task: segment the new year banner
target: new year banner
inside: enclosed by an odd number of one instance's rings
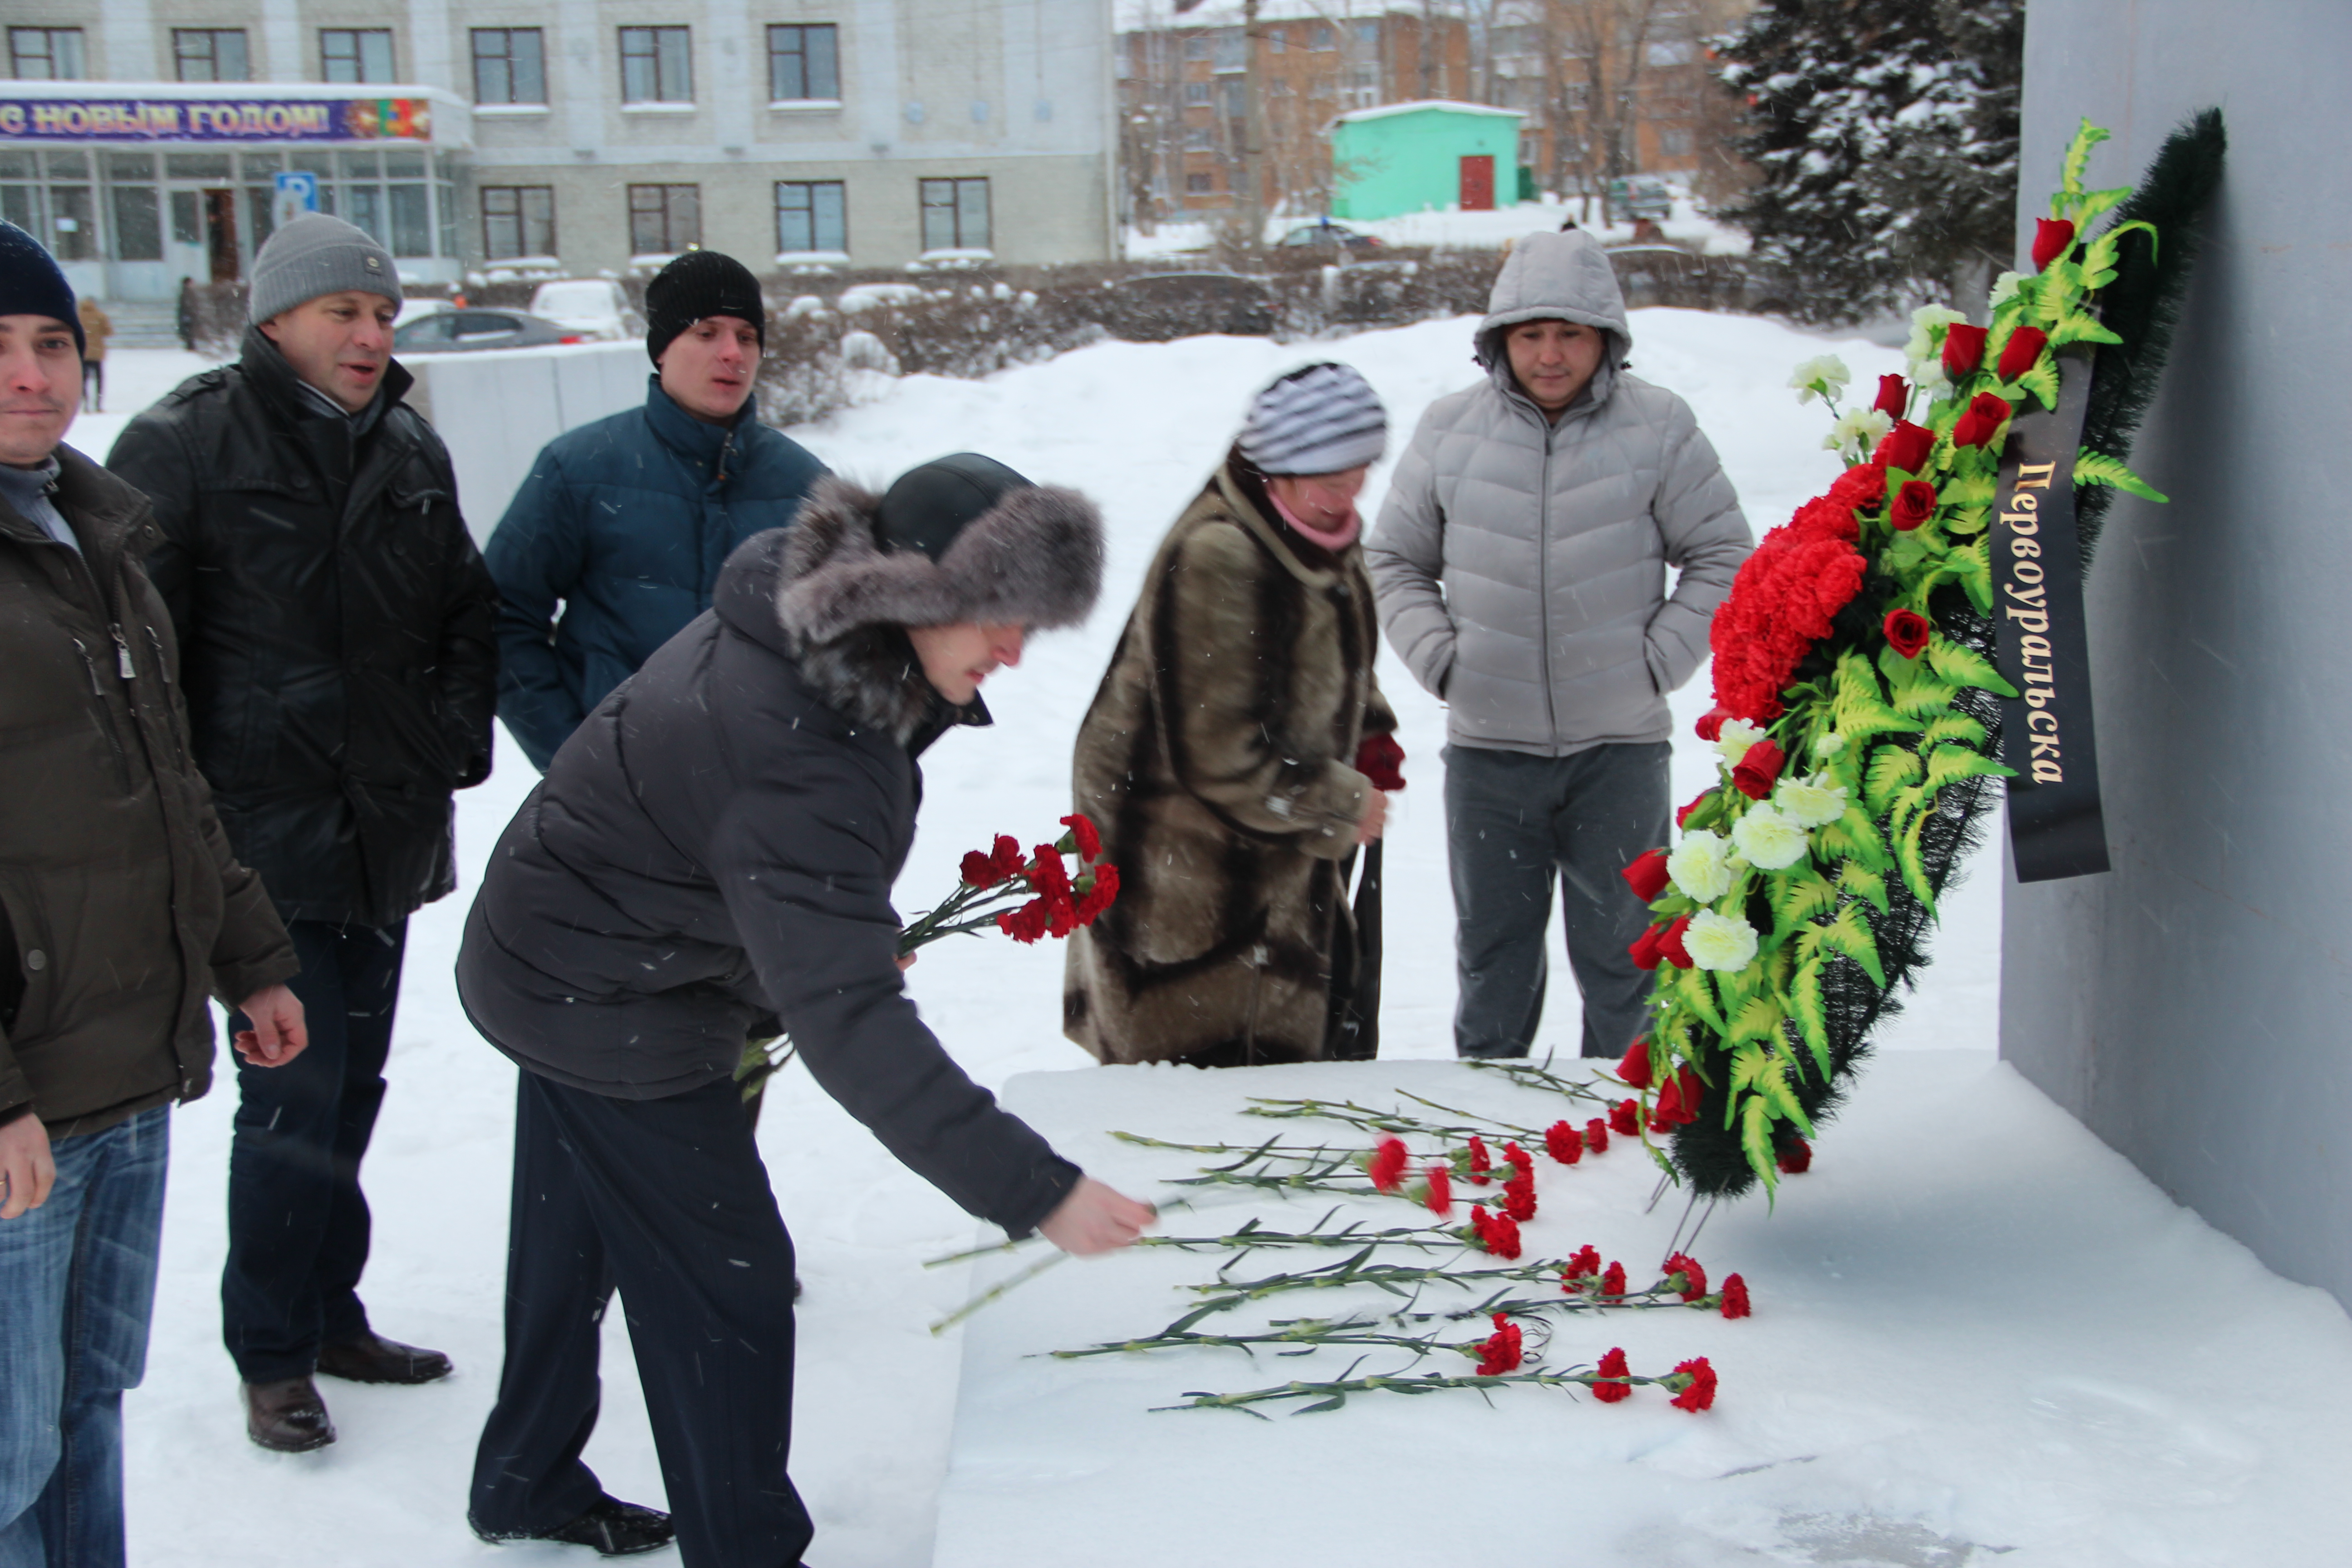
[[[2017,877],[2024,883],[2103,872],[2109,868],[2098,781],[2074,507],[2074,467],[2087,402],[2092,366],[2087,353],[2070,351],[2057,355],[2062,388],[2055,409],[2029,406],[2014,417],[2000,465],[1990,560],[2000,618],[1997,651],[1998,668],[2021,695],[2004,703],[2003,761],[2017,772],[2007,786],[2010,834]]]

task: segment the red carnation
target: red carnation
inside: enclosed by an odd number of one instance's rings
[[[1785,755],[1781,748],[1769,738],[1752,744],[1733,769],[1732,781],[1735,786],[1754,800],[1761,800],[1769,795],[1785,763]]]
[[[1621,1262],[1612,1260],[1601,1276],[1599,1288],[1601,1295],[1610,1298],[1622,1298],[1626,1293],[1627,1282],[1625,1272]]]
[[[1671,1376],[1688,1379],[1671,1401],[1673,1407],[1697,1414],[1710,1408],[1715,1400],[1718,1379],[1706,1358],[1701,1357],[1677,1363]]]
[[[1494,1214],[1482,1206],[1473,1206],[1471,1214],[1476,1242],[1486,1252],[1509,1261],[1515,1261],[1522,1255],[1517,1224],[1507,1215]]]
[[[1720,1310],[1724,1318],[1732,1320],[1747,1318],[1752,1314],[1748,1291],[1742,1276],[1735,1272],[1726,1277],[1722,1283]]]
[[[1502,1312],[1490,1314],[1496,1334],[1475,1346],[1480,1358],[1476,1372],[1478,1376],[1496,1376],[1516,1370],[1522,1363],[1522,1330],[1517,1326],[1510,1323]]]
[[[1534,1164],[1532,1157],[1514,1140],[1504,1144],[1504,1152],[1506,1160],[1521,1177],[1532,1180]]]
[[[1954,426],[1952,438],[1956,447],[1983,447],[1988,445],[2011,413],[2011,405],[1997,393],[1982,392],[1975,395]]]
[[[1874,509],[1885,498],[1886,480],[1885,468],[1874,460],[1851,467],[1833,483],[1827,498],[1834,506],[1866,511]],[[1838,530],[1842,536],[1851,539],[1856,537],[1856,531],[1848,531],[1842,525]]]
[[[1899,655],[1906,659],[1916,659],[1928,645],[1933,629],[1932,623],[1916,612],[1899,608],[1889,613],[1884,621],[1884,630],[1889,643]]]
[[[997,835],[994,838],[990,858],[1001,879],[1008,879],[1022,875],[1026,868],[1026,863],[1017,840],[1011,835]]]
[[[1424,1201],[1430,1211],[1441,1217],[1450,1216],[1452,1203],[1448,1169],[1444,1164],[1433,1163],[1428,1166],[1425,1173],[1426,1186]]]
[[[1046,934],[1049,922],[1047,900],[1034,899],[1015,909],[1000,913],[996,918],[996,925],[1015,942],[1026,944],[1034,943]]]
[[[1608,1120],[1612,1130],[1620,1135],[1634,1136],[1639,1129],[1640,1108],[1638,1100],[1628,1099],[1620,1102],[1611,1110]]]
[[[1722,724],[1733,715],[1718,704],[1712,708],[1696,721],[1695,730],[1697,737],[1711,743],[1718,740]]]
[[[1809,1142],[1800,1135],[1790,1134],[1779,1152],[1777,1163],[1781,1172],[1788,1173],[1803,1173],[1809,1171],[1812,1159],[1812,1152]]]
[[[976,889],[986,889],[1003,879],[989,856],[985,852],[975,850],[965,853],[961,861],[961,879],[965,885]]]
[[[2012,331],[1999,360],[1996,374],[2002,383],[2014,382],[2033,368],[2047,342],[2047,333],[2037,327],[2021,325]]]
[[[1665,1258],[1663,1270],[1668,1288],[1676,1289],[1685,1302],[1696,1300],[1706,1294],[1707,1279],[1703,1267],[1686,1254],[1676,1252]],[[1675,1283],[1678,1276],[1681,1283]]]
[[[1050,845],[1039,845],[1034,847],[1034,858],[1027,868],[1031,886],[1038,894],[1049,897],[1057,892],[1066,896],[1070,889],[1069,879],[1060,853]]]
[[[1555,1161],[1566,1164],[1574,1164],[1580,1162],[1584,1151],[1581,1135],[1563,1119],[1548,1128],[1545,1134],[1547,1152]]]
[[[1116,900],[1119,887],[1119,874],[1116,865],[1105,863],[1096,867],[1092,873],[1092,886],[1081,897],[1076,907],[1077,924],[1089,925]]]
[[[1712,791],[1704,791],[1699,795],[1679,808],[1675,815],[1675,826],[1679,830],[1685,826],[1690,816],[1709,799]]]
[[[1890,515],[1891,525],[1898,531],[1909,531],[1927,521],[1933,515],[1937,504],[1937,494],[1933,486],[1923,480],[1912,479],[1904,482],[1897,492]]]
[[[1690,957],[1685,944],[1685,937],[1691,920],[1690,916],[1684,914],[1666,925],[1660,934],[1657,950],[1662,958],[1677,968],[1686,970],[1694,967],[1694,962]]]
[[[1955,381],[1977,370],[1981,363],[1989,332],[1987,328],[1956,322],[1948,326],[1941,361],[1948,376]]]
[[[1830,630],[1835,616],[1860,589],[1866,572],[1865,561],[1854,548],[1852,510],[1816,502],[1801,510],[1790,524],[1771,531],[1738,571],[1730,595],[1717,610],[1710,627],[1716,705],[1728,715],[1762,722],[1778,716],[1782,710],[1780,696],[1798,664]]]
[[[2052,262],[2061,258],[2073,246],[2076,226],[2068,219],[2037,219],[2035,237],[2032,248],[2032,262],[2037,272],[2046,269]]]
[[[1933,451],[1936,437],[1931,430],[1899,418],[1892,430],[1883,440],[1874,456],[1888,468],[1916,474],[1922,472]]]
[[[1536,1215],[1538,1207],[1531,1175],[1523,1174],[1507,1181],[1503,1189],[1502,1208],[1512,1220],[1521,1223],[1531,1221]]]
[[[1483,1186],[1490,1184],[1491,1159],[1483,1141],[1474,1133],[1469,1140],[1467,1178],[1473,1184]]]
[[[1386,792],[1403,790],[1406,783],[1400,769],[1406,754],[1393,734],[1367,735],[1360,744],[1355,759],[1356,771],[1365,775],[1376,790]]]
[[[1649,1088],[1653,1081],[1652,1068],[1649,1056],[1649,1043],[1646,1037],[1635,1040],[1626,1053],[1618,1068],[1618,1076],[1631,1087],[1638,1089]]]
[[[1662,924],[1650,927],[1629,947],[1629,952],[1638,968],[1646,971],[1654,971],[1664,960],[1662,942],[1668,926]]]
[[[1638,900],[1646,904],[1658,898],[1669,881],[1664,851],[1654,848],[1636,858],[1623,868],[1621,874]]]
[[[1403,1142],[1397,1138],[1388,1138],[1380,1142],[1368,1163],[1367,1171],[1376,1189],[1382,1192],[1393,1192],[1399,1187],[1408,1159],[1408,1152]]]
[[[1880,376],[1878,394],[1873,408],[1899,421],[1907,410],[1910,389],[1904,377],[1889,374]]]
[[[1684,1066],[1679,1068],[1665,1080],[1651,1115],[1652,1127],[1661,1130],[1668,1130],[1696,1121],[1697,1110],[1704,1086],[1693,1068]]]
[[[1058,818],[1059,823],[1070,829],[1070,837],[1076,851],[1084,859],[1091,861],[1101,854],[1100,839],[1095,825],[1082,814],[1075,814]]]
[[[1605,1152],[1609,1146],[1610,1137],[1607,1122],[1599,1117],[1587,1121],[1583,1135],[1585,1143],[1591,1152],[1597,1154]]]
[[[1602,1355],[1597,1366],[1598,1380],[1590,1384],[1591,1394],[1601,1403],[1614,1403],[1623,1401],[1631,1396],[1633,1390],[1630,1383],[1606,1380],[1623,1378],[1630,1375],[1626,1356],[1622,1348],[1612,1348]]]
[[[1049,934],[1057,940],[1066,938],[1080,924],[1077,905],[1066,891],[1048,896],[1045,901]]]
[[[1563,1273],[1563,1279],[1573,1281],[1597,1276],[1601,1268],[1601,1258],[1596,1247],[1587,1243],[1569,1258]]]

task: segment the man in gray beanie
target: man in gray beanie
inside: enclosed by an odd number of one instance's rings
[[[309,214],[278,230],[257,257],[240,361],[191,378],[126,428],[109,466],[152,498],[162,542],[149,561],[188,658],[184,684],[196,761],[213,787],[232,847],[264,879],[302,963],[294,988],[314,1023],[310,1047],[293,1070],[242,1071],[230,1173],[230,1246],[223,1283],[225,1337],[244,1381],[249,1436],[266,1448],[299,1452],[335,1440],[313,1373],[371,1383],[419,1383],[447,1374],[448,1358],[378,1337],[355,1291],[369,1251],[370,1219],[358,1173],[383,1097],[408,914],[454,888],[450,793],[488,776],[496,672],[493,588],[459,512],[450,458],[429,425],[401,401],[412,379],[390,356],[390,331],[402,296],[393,257],[367,233],[335,217]]]

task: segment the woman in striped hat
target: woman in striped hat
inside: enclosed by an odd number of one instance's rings
[[[1371,1055],[1375,1032],[1366,947],[1378,940],[1349,906],[1346,889],[1360,849],[1381,836],[1387,790],[1402,787],[1394,719],[1373,678],[1378,623],[1360,547],[1356,497],[1386,444],[1387,419],[1376,395],[1353,368],[1323,363],[1287,374],[1258,394],[1234,448],[1163,540],[1076,742],[1076,807],[1097,823],[1122,884],[1115,905],[1069,941],[1065,1031],[1104,1062],[1173,1061],[1230,1066]]]

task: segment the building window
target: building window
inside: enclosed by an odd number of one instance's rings
[[[1222,29],[1214,36],[1213,68],[1219,72],[1241,71],[1245,68],[1244,47],[1246,35],[1239,28]]]
[[[699,193],[698,184],[631,184],[627,191],[632,256],[672,256],[700,247],[702,235]]]
[[[471,31],[475,93],[477,103],[544,105],[546,100],[541,29],[534,28],[478,28]]]
[[[1208,127],[1192,127],[1185,130],[1183,146],[1186,152],[1213,152],[1213,130]]]
[[[81,28],[12,27],[8,30],[14,78],[27,80],[58,80],[79,79],[85,76],[84,34]]]
[[[1277,55],[1285,53],[1287,47],[1287,29],[1277,26],[1268,30],[1265,36],[1269,52]]]
[[[1319,51],[1328,51],[1337,48],[1335,30],[1329,25],[1319,25],[1315,27],[1313,35],[1313,48]]]
[[[1206,172],[1196,172],[1186,174],[1186,191],[1188,195],[1213,195],[1213,174]]]
[[[1211,101],[1211,83],[1204,81],[1192,81],[1185,84],[1185,100],[1187,104],[1204,105]]]
[[[1212,42],[1209,34],[1192,34],[1185,37],[1183,47],[1183,58],[1188,61],[1205,61],[1211,58]]]
[[[163,256],[163,222],[156,184],[156,160],[153,153],[109,152],[100,154],[105,166],[114,259],[124,261],[161,261]]]
[[[388,29],[347,29],[332,28],[320,30],[322,79],[331,83],[389,83],[395,80],[393,33]]]
[[[693,100],[689,27],[684,26],[648,26],[619,28],[622,61],[622,97],[624,103],[690,103]],[[658,190],[665,187],[631,187]]]
[[[923,249],[927,250],[987,250],[991,246],[989,180],[982,178],[924,179],[919,182]]]
[[[829,25],[777,25],[767,27],[772,101],[835,100],[840,97],[837,64],[837,26]]]
[[[1380,41],[1380,25],[1376,22],[1359,22],[1354,26],[1355,39],[1360,46],[1376,49]]]
[[[1658,132],[1661,156],[1672,158],[1687,158],[1693,151],[1693,138],[1690,130],[1680,128],[1664,128]]]
[[[479,186],[485,258],[494,260],[525,257],[551,258],[556,255],[553,189],[548,186]]]
[[[239,29],[201,29],[173,28],[173,35],[178,80],[184,82],[241,82],[250,79],[246,31]]]
[[[777,182],[774,186],[778,253],[847,252],[845,183],[835,182]]]

